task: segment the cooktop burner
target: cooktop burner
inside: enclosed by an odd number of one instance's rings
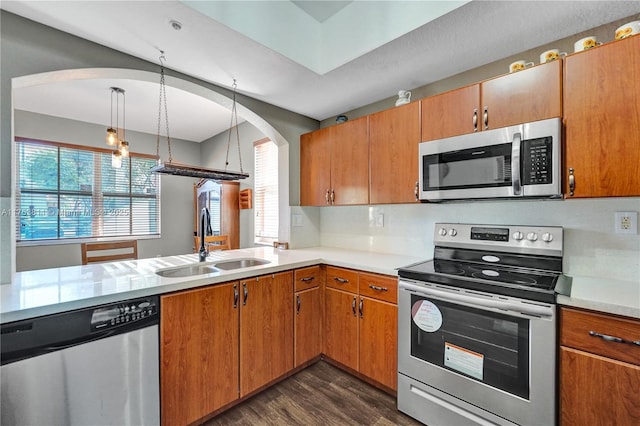
[[[537,228],[524,226],[517,227],[455,224],[436,224],[434,259],[405,267],[397,270],[400,277],[450,286],[539,301],[555,303],[559,280],[562,276],[562,228],[554,227]]]

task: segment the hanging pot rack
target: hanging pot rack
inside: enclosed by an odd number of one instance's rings
[[[150,170],[152,173],[209,179],[217,181],[234,181],[248,178],[249,174],[244,172],[242,168],[242,162],[240,154],[240,145],[237,121],[236,98],[236,81],[234,78],[233,91],[233,102],[227,149],[227,153],[225,165],[225,170],[214,169],[184,164],[173,161],[172,156],[168,117],[164,65],[164,52],[161,50],[160,63],[160,87],[157,140],[157,155],[160,159],[160,134],[162,110],[164,104],[166,131],[166,136],[168,148],[168,162],[161,162]],[[240,172],[227,171],[230,143],[231,145],[231,132],[235,127],[240,165]],[[235,126],[233,124],[235,119]]]

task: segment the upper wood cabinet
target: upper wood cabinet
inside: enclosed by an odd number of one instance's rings
[[[349,205],[369,204],[369,155],[368,116],[305,134],[301,135],[300,144],[300,192],[301,206]]]
[[[161,301],[160,348],[161,370],[161,416],[163,425],[184,425],[193,423],[237,399],[239,395],[238,333],[239,317],[237,305],[234,301],[238,287],[237,283],[224,284],[162,296]]]
[[[370,169],[370,204],[376,204],[417,202],[416,189],[418,178],[418,146],[420,142],[420,102],[414,102],[370,115],[369,119]]]
[[[640,36],[633,36],[622,40],[613,42],[565,57],[564,106],[564,122],[566,135],[565,178],[565,193],[570,197],[640,196],[640,173],[637,168],[640,163]]]
[[[562,61],[554,61],[521,71],[505,75],[476,84],[422,99],[422,141],[426,141],[497,128],[562,116]]]

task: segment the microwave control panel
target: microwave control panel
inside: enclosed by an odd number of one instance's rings
[[[552,137],[542,137],[544,138],[530,139],[522,141],[522,180],[524,185],[548,184],[552,183]]]

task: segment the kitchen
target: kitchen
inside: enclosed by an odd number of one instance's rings
[[[278,129],[290,144],[291,190],[289,194],[290,215],[303,215],[302,228],[291,227],[291,247],[322,246],[371,251],[380,251],[409,256],[430,258],[433,248],[435,222],[452,221],[466,223],[500,223],[539,224],[541,215],[545,225],[566,227],[564,273],[571,276],[596,277],[590,281],[591,291],[598,288],[597,277],[607,277],[611,287],[617,282],[638,282],[638,238],[614,234],[612,222],[616,211],[639,211],[638,198],[600,198],[543,202],[535,201],[474,203],[472,209],[461,208],[461,204],[343,206],[327,208],[299,207],[297,200],[297,146],[290,141],[296,141],[300,134],[314,129],[312,120],[292,116],[292,126]],[[3,60],[3,88],[10,77],[32,74],[53,69],[46,61],[56,62],[70,54],[62,51],[42,52],[44,57],[41,65],[34,64],[35,60],[27,56],[23,63],[11,64],[9,60]],[[38,259],[42,262],[49,262],[52,256],[45,248],[18,248],[17,260]],[[449,89],[504,73],[503,64],[483,71],[487,75],[471,74],[465,82],[448,81]],[[8,105],[8,90],[3,92],[3,140],[11,140]],[[359,112],[347,113],[352,120],[358,116],[394,106],[392,99],[362,108]],[[88,60],[86,66],[110,66],[107,58],[118,61],[117,56],[104,50],[106,57]],[[4,227],[2,242],[3,262],[8,262],[5,253],[12,250],[8,229]],[[597,35],[601,40],[612,40],[612,31],[618,26],[612,24]],[[9,172],[7,150],[6,142],[3,146],[3,173]],[[438,89],[427,88],[413,91],[414,100],[430,94],[426,91]],[[7,39],[4,33],[12,31],[11,22],[6,22],[3,14],[3,45]],[[371,226],[369,221],[382,215],[384,227]],[[156,73],[158,68],[145,62],[139,67]],[[3,195],[10,193],[9,185],[3,174]],[[523,56],[534,58],[543,49],[537,48]],[[15,67],[22,64],[23,70],[5,72],[5,67]],[[180,253],[190,253],[191,242],[186,242]],[[569,37],[566,41],[569,50],[577,37]],[[3,263],[3,283],[8,273],[6,263]],[[182,199],[182,204],[191,205],[190,193],[188,199]],[[333,118],[327,118],[320,125],[329,125]],[[77,64],[54,68],[77,68]],[[265,118],[276,114],[272,111],[266,111]],[[164,189],[176,181],[168,181]],[[149,252],[148,257],[155,256],[156,252]],[[621,19],[620,24],[633,19]],[[190,222],[185,228],[193,229]],[[125,65],[134,69],[138,66]]]

